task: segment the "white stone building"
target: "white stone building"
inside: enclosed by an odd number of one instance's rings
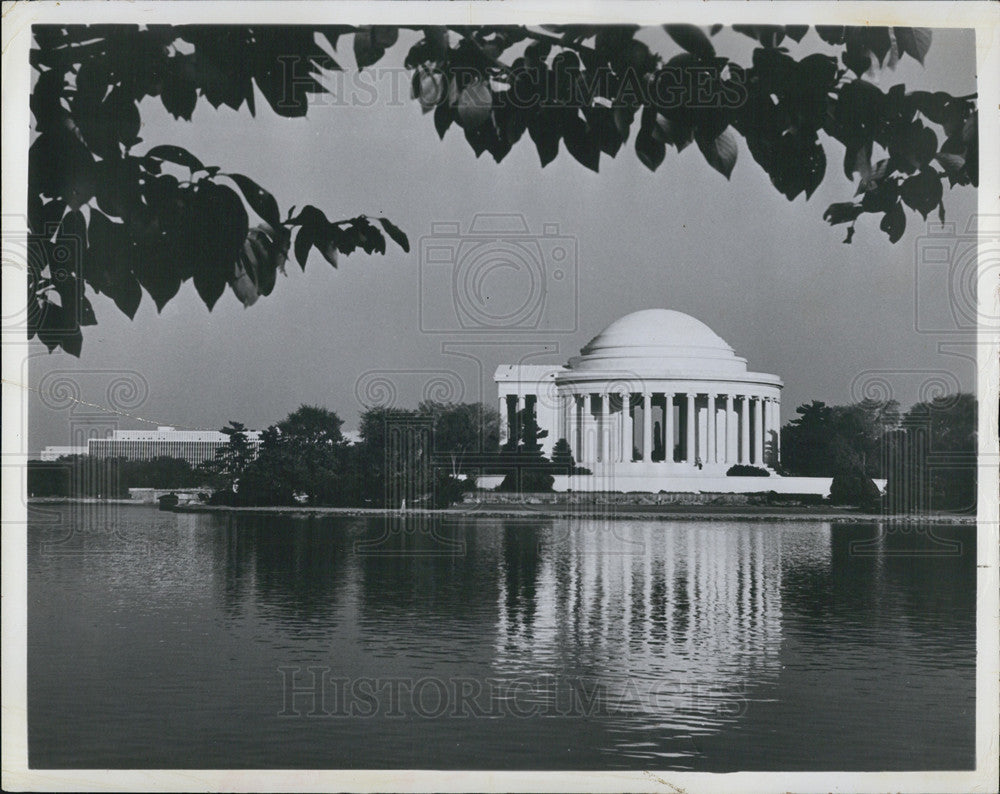
[[[501,419],[501,444],[505,443],[516,430],[518,412],[531,407],[539,427],[549,432],[541,442],[546,456],[559,438],[567,439],[577,463],[593,473],[555,486],[583,490],[772,490],[802,492],[828,492],[829,478],[777,478],[773,470],[780,457],[780,399],[783,382],[776,375],[752,371],[727,343],[701,321],[678,311],[655,309],[634,312],[613,322],[564,365],[504,364],[495,371]],[[725,477],[734,464],[752,465],[772,471],[770,479]]]
[[[115,430],[108,438],[88,439],[87,455],[98,458],[118,458],[134,461],[150,460],[157,457],[171,457],[185,460],[193,466],[214,458],[217,450],[229,443],[229,436],[219,431],[203,430],[179,430],[169,426],[161,426],[154,430]],[[261,444],[261,431],[247,430],[245,434],[250,448],[256,450]]]

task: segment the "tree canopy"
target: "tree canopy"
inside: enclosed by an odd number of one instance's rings
[[[671,50],[656,53],[637,36],[637,25],[414,27],[420,37],[405,53],[405,67],[412,72],[412,92],[442,137],[456,125],[478,157],[487,151],[498,163],[525,139],[535,147],[543,168],[564,150],[585,167],[598,172],[602,157],[615,157],[628,141],[641,162],[655,172],[671,147],[679,152],[694,142],[710,167],[729,178],[736,163],[739,136],[776,189],[789,200],[812,195],[825,176],[833,140],[842,148],[843,172],[858,185],[854,198],[828,206],[823,216],[830,224],[848,224],[846,243],[851,241],[858,218],[872,213],[893,244],[903,235],[908,208],[925,218],[935,209],[944,218],[943,187],[978,183],[977,98],[894,86],[884,91],[864,76],[907,57],[923,63],[932,42],[931,30],[905,27],[734,26],[757,43],[750,62],[741,64],[717,52],[712,38],[722,26],[665,25]],[[312,204],[282,213],[272,191],[174,144],[142,145],[142,102],[156,97],[175,118],[190,120],[199,101],[256,114],[258,94],[279,117],[302,117],[324,87],[319,77],[342,68],[335,57],[341,38],[350,37],[357,66],[371,68],[400,40],[396,26],[39,26],[33,27],[32,65],[37,73],[29,104],[35,121],[29,156],[29,336],[78,356],[83,342],[80,327],[97,323],[87,292],[106,294],[131,319],[146,291],[160,310],[189,279],[210,311],[228,286],[246,306],[271,293],[291,251],[303,270],[314,247],[335,268],[341,253],[386,253],[387,237],[408,252],[408,236],[391,220],[359,214],[335,221]],[[811,34],[840,54],[792,52]]]
[[[972,394],[960,393],[938,397],[916,404],[903,415],[899,429],[887,438],[887,508],[893,512],[925,512],[935,510],[975,511],[977,501],[977,400]]]
[[[849,405],[829,406],[819,400],[796,407],[797,416],[782,428],[781,445],[781,459],[783,468],[792,474],[802,476],[833,476],[839,473],[858,471],[868,477],[884,477],[883,466],[884,437],[899,425],[900,417],[899,404],[895,401],[866,400]]]

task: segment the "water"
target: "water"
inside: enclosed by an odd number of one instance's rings
[[[32,767],[688,769],[703,771],[833,769],[870,770],[971,768],[974,763],[975,527],[915,527],[906,533],[876,526],[804,523],[477,519],[448,522],[337,517],[318,519],[177,514],[130,506],[48,506],[34,510],[29,532],[29,762]]]

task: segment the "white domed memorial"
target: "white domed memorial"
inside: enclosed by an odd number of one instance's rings
[[[547,456],[558,439],[567,439],[577,464],[591,470],[591,474],[557,478],[556,489],[607,491],[701,491],[728,492],[771,490],[801,492],[828,492],[829,478],[778,478],[774,470],[780,458],[780,397],[783,384],[779,376],[749,370],[745,359],[703,322],[678,310],[653,309],[634,312],[611,323],[564,365],[505,364],[498,367],[494,377],[498,387],[502,445],[509,439],[520,411],[532,408],[539,428],[549,433],[540,441]],[[767,469],[772,476],[763,483],[759,477],[726,477],[726,472],[736,463]]]

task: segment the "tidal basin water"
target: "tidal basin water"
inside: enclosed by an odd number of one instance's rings
[[[831,769],[968,769],[974,765],[975,661],[975,528],[801,522],[609,521],[602,518],[453,520],[172,514],[130,505],[33,506],[28,559],[29,764],[33,767],[279,768],[688,769],[703,771]]]

